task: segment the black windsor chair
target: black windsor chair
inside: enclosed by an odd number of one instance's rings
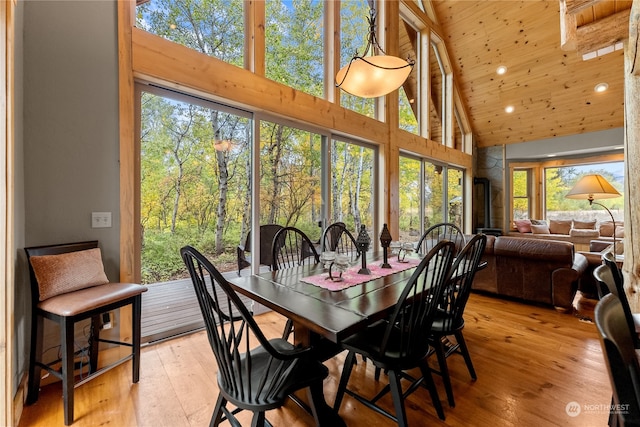
[[[439,223],[432,226],[425,231],[418,242],[416,249],[419,254],[425,254],[441,240],[447,240],[453,242],[455,245],[455,251],[454,255],[460,251],[466,245],[466,239],[463,233],[459,227],[452,223]]]
[[[594,317],[613,392],[612,405],[610,412],[609,426],[640,426],[640,368],[633,337],[635,333],[630,333],[621,300],[613,294],[607,294],[596,305]]]
[[[404,427],[407,423],[404,401],[407,396],[417,389],[420,382],[416,382],[411,389],[404,392],[401,387],[400,380],[404,371],[419,367],[422,374],[421,382],[425,382],[438,415],[441,419],[445,418],[441,403],[426,359],[430,348],[428,341],[431,325],[435,316],[438,303],[441,299],[447,282],[449,278],[454,248],[454,243],[444,241],[435,245],[424,258],[418,266],[405,286],[390,316],[371,325],[364,330],[351,336],[343,341],[342,347],[348,351],[341,377],[334,405],[335,410],[339,408],[346,392],[368,407],[396,421],[398,425]],[[388,373],[389,383],[374,397],[369,399],[346,388],[355,360],[355,354],[360,354],[372,361],[377,368],[383,369]],[[390,390],[394,404],[395,416],[375,403]]]
[[[596,283],[598,295],[598,299],[602,299],[606,294],[612,293],[618,296],[617,290],[614,278],[611,270],[609,265],[603,264],[594,269],[593,274]]]
[[[486,235],[479,234],[472,237],[471,239],[457,255],[452,267],[453,274],[445,289],[443,297],[436,313],[431,329],[430,342],[438,359],[439,371],[443,379],[450,407],[455,407],[452,387],[447,365],[447,358],[451,355],[457,353],[462,354],[472,380],[478,379],[462,332],[465,324],[463,314],[470,294],[473,281],[486,245]],[[451,335],[455,336],[455,344],[446,338]]]
[[[277,270],[296,267],[308,264],[319,264],[320,258],[313,244],[306,234],[300,230],[294,227],[284,227],[275,234],[272,244],[272,270]],[[283,334],[283,338],[287,339],[293,330],[293,322],[288,318]]]
[[[626,292],[624,288],[624,281],[622,273],[615,260],[615,257],[612,251],[606,251],[602,257],[605,263],[609,268],[613,278],[614,286],[623,309],[628,326],[632,334],[635,349],[640,349],[640,338],[637,333],[634,318],[630,306]],[[614,292],[611,287],[609,291],[613,293]]]
[[[347,230],[345,224],[341,222],[337,222],[330,225],[325,229],[321,240],[322,244],[322,251],[335,251],[335,252],[349,255],[352,262],[359,258],[360,254],[355,238],[351,232]]]
[[[325,403],[323,393],[323,380],[328,374],[328,369],[312,356],[311,347],[298,348],[281,338],[268,340],[229,283],[205,257],[190,245],[181,248],[181,256],[189,271],[204,320],[209,341],[217,362],[219,394],[209,426],[217,426],[226,419],[234,426],[240,425],[235,415],[244,409],[254,412],[252,426],[270,426],[265,417],[265,411],[283,406],[288,396],[294,392],[306,388],[312,414],[316,425],[344,425],[336,414],[329,419],[325,418],[334,412]],[[250,343],[259,343],[258,347],[249,349]],[[227,408],[228,402],[235,406],[234,411]]]

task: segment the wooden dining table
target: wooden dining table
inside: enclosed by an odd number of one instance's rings
[[[354,265],[345,275],[363,282],[356,284],[337,282],[326,278],[329,274],[322,264],[307,265],[267,272],[255,275],[230,279],[231,286],[238,292],[292,320],[295,344],[314,347],[314,356],[323,361],[335,355],[341,350],[340,343],[343,339],[365,328],[370,324],[386,316],[394,307],[407,282],[420,261],[416,256],[407,263],[399,263],[397,259],[390,261],[393,268],[383,272],[384,276],[379,277],[382,256],[370,253],[366,255],[371,261],[366,265],[373,270],[372,274],[359,277],[354,271],[360,268]],[[338,427],[346,425],[336,411],[325,403],[323,408],[318,408],[322,424]],[[309,410],[304,397],[297,395],[293,399]],[[332,288],[337,290],[326,289],[327,284]],[[316,282],[323,286],[307,282]]]
[[[302,345],[312,345],[315,339],[323,338],[337,345],[345,338],[365,328],[370,324],[388,315],[395,305],[407,282],[420,260],[414,257],[409,264],[391,263],[393,268],[385,272],[386,276],[376,277],[375,272],[370,276],[363,275],[363,283],[352,285],[339,290],[331,290],[303,281],[307,278],[320,275],[329,276],[322,264],[306,265],[263,273],[256,275],[231,279],[231,283],[236,291],[273,310],[292,320],[294,327],[294,341]],[[366,264],[372,267],[380,267],[382,256],[369,253],[368,257],[372,260]],[[340,282],[333,282],[332,287],[340,286]],[[358,269],[358,265],[351,268]]]

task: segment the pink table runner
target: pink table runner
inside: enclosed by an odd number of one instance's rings
[[[411,258],[407,258],[405,263],[399,263],[396,256],[388,260],[392,268],[381,268],[382,260],[378,260],[367,265],[371,272],[371,275],[357,274],[361,267],[361,263],[346,270],[342,275],[343,281],[332,281],[329,277],[328,272],[299,279],[303,282],[317,286],[332,291],[340,291],[355,285],[364,283],[372,280],[415,267],[420,263],[421,259]]]

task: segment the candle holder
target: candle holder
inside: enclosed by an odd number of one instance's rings
[[[365,225],[361,225],[359,234],[356,240],[356,245],[360,253],[361,258],[362,262],[360,270],[359,269],[358,274],[363,274],[370,275],[371,271],[367,268],[366,263],[366,253],[370,245],[371,239],[367,233]]]
[[[350,259],[348,255],[344,254],[337,254],[335,257],[335,261],[331,262],[329,269],[329,279],[335,282],[339,282],[345,280],[342,276],[345,271],[349,268],[349,263]]]
[[[383,263],[381,264],[381,268],[392,268],[388,261],[388,249],[392,240],[392,237],[388,228],[386,222],[383,226],[380,236],[380,240],[383,251]]]

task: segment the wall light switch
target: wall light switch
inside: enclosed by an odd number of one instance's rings
[[[111,212],[92,212],[92,228],[108,228],[112,227],[112,223]]]

